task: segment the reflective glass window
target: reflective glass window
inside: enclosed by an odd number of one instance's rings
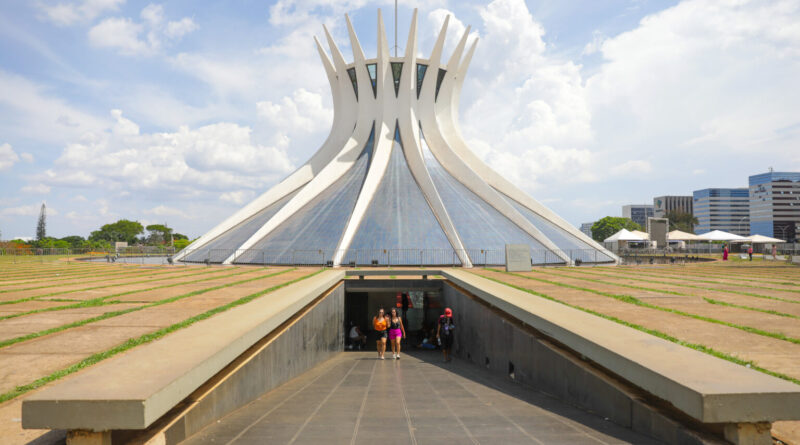
[[[423,155],[426,165],[436,188],[463,244],[474,264],[493,263],[497,264],[497,258],[502,255],[504,264],[505,244],[525,244],[530,246],[533,263],[562,263],[564,262],[488,203],[479,197],[446,171],[428,148],[423,135],[422,140]]]
[[[437,79],[436,89],[435,94],[435,99],[438,99],[438,96],[441,85],[445,77],[446,71],[446,70],[440,68],[438,72]]]
[[[540,215],[530,210],[509,197],[500,193],[504,198],[535,226],[560,249],[569,255],[573,260],[580,259],[584,262],[604,262],[613,261],[613,258],[557,226]]]
[[[366,65],[370,79],[371,84],[373,91],[375,97],[377,97],[377,65],[373,63],[374,64],[368,64]]]
[[[211,262],[218,263],[224,261],[234,253],[234,251],[246,241],[286,204],[301,189],[299,189],[263,209],[215,238],[198,249],[190,253],[186,256],[185,261],[194,262],[203,262],[207,259]]]
[[[357,99],[358,99],[358,94],[357,79],[356,75],[355,68],[348,68],[347,71],[354,89],[355,94]]]
[[[395,92],[397,97],[399,91],[400,81],[402,70],[403,62],[391,62],[391,68],[393,77]]]
[[[424,78],[428,65],[422,64],[417,64],[417,82],[416,86],[417,94],[417,98],[419,98],[420,93]]]
[[[352,212],[367,171],[374,142],[374,127],[373,132],[360,155],[354,164],[344,175],[265,237],[254,245],[252,249],[237,258],[236,263],[307,264],[322,264],[331,260]]]
[[[422,264],[437,265],[458,263],[451,246],[411,173],[407,164],[397,129],[387,169],[345,255],[343,263],[371,264],[374,260],[378,264],[407,265],[417,265]]]

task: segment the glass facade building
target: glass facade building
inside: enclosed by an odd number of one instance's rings
[[[750,234],[757,234],[781,239],[794,242],[800,237],[800,186],[800,172],[769,172],[749,177],[749,204]]]
[[[647,218],[654,216],[654,205],[641,204],[643,205],[625,205],[622,209],[622,217],[629,218],[639,225],[644,229],[647,225]]]
[[[667,213],[675,211],[683,213],[693,214],[693,196],[660,196],[653,199],[654,211],[654,216],[657,218],[666,218]]]
[[[695,233],[700,234],[715,230],[719,230],[747,237],[750,233],[749,213],[749,188],[709,188],[693,191],[693,204],[694,216],[698,219],[698,223],[695,227]]]

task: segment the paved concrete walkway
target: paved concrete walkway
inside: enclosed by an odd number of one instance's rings
[[[374,352],[346,352],[275,389],[190,438],[185,444],[250,444],[254,443],[319,444],[457,444],[500,443],[507,445],[520,443],[551,444],[608,444],[629,443],[644,444],[656,442],[588,413],[569,406],[545,395],[493,377],[479,367],[457,360],[444,365],[437,351],[403,354],[401,360],[377,360]]]

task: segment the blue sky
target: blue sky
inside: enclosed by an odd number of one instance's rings
[[[3,1],[0,10],[0,232],[3,239],[34,234],[39,205],[46,201],[49,211],[48,227],[50,236],[82,235],[122,217],[149,223],[163,222],[195,238],[302,164],[326,137],[333,114],[327,83],[312,40],[324,22],[349,57],[343,14],[349,12],[367,53],[375,54],[375,10],[383,8],[391,36],[392,2],[345,1],[174,1],[158,3],[109,0]],[[412,8],[420,9],[420,52],[426,55],[445,16],[451,14],[448,49],[468,24],[480,40],[462,95],[460,117],[463,132],[476,154],[575,225],[618,213],[623,204],[651,202],[654,195],[690,193],[699,188],[746,186],[748,176],[768,169],[800,171],[800,3],[796,1],[549,1],[498,0],[487,2],[437,0],[424,2],[400,2],[399,45],[404,45]]]

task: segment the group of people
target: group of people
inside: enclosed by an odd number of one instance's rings
[[[402,339],[407,337],[402,317],[400,317],[396,308],[392,308],[388,315],[383,308],[379,308],[372,321],[373,328],[377,335],[377,347],[378,359],[385,360],[386,345],[388,339],[392,352],[392,359],[400,359],[401,345]],[[446,308],[438,320],[436,330],[436,342],[443,352],[444,361],[451,361],[450,353],[453,345],[455,324],[453,317],[453,312],[450,308]],[[366,336],[355,324],[351,324],[349,335],[351,343],[366,344]]]
[[[727,261],[728,259],[729,253],[729,249],[727,244],[723,244],[723,261]],[[753,259],[753,247],[749,246],[747,250],[748,257],[751,262]],[[775,254],[776,246],[773,245],[773,257],[775,257]]]

